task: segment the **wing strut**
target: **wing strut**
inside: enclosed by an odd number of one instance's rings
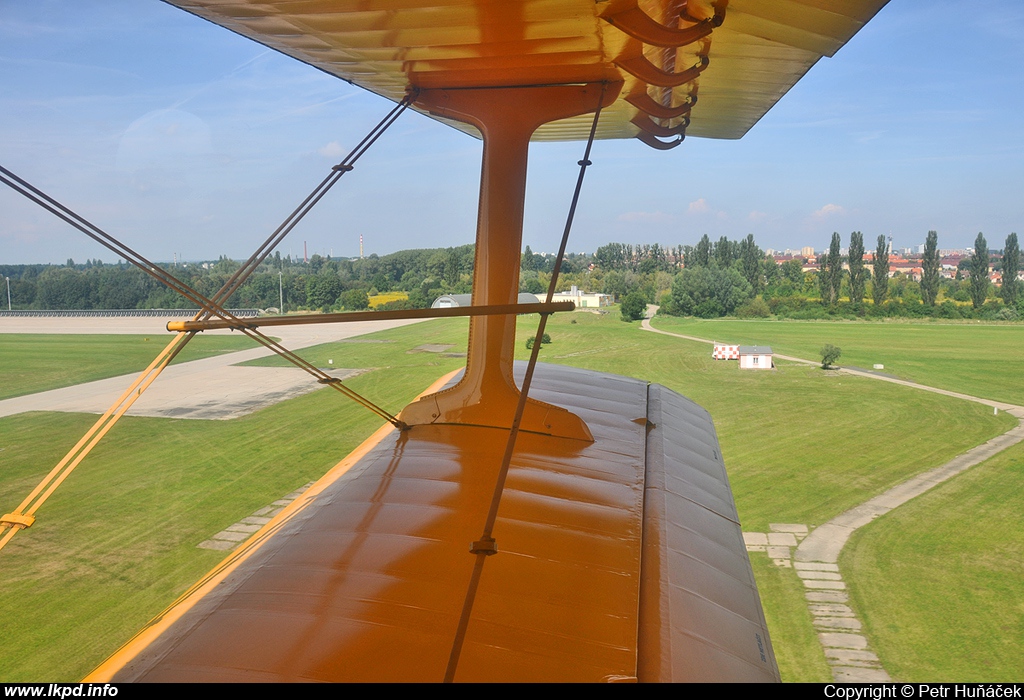
[[[541,313],[530,356],[488,513],[480,539],[472,543],[470,551],[476,558],[453,643],[444,679],[446,683],[453,682],[470,618],[474,601],[486,558],[497,553],[497,545],[493,535],[498,510],[523,416],[549,313]],[[580,170],[551,277],[545,303],[551,304],[555,292],[586,170],[592,163],[589,158],[603,104],[605,89],[603,85],[583,158],[578,163]]]
[[[416,103],[438,116],[470,124],[478,129],[484,140],[473,283],[473,306],[485,306],[515,303],[518,292],[529,139],[542,124],[592,113],[600,94],[603,108],[616,99],[623,83],[595,83],[509,87],[422,89]],[[513,376],[516,324],[515,316],[474,316],[470,323],[466,371],[455,386],[423,397],[404,408],[399,417],[408,425],[445,424],[487,426],[507,430],[513,419],[521,393]],[[594,438],[585,423],[574,412],[530,398],[525,405],[520,430],[589,442]]]

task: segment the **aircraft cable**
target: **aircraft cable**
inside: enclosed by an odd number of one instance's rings
[[[0,165],[0,181],[122,257],[201,307],[194,320],[215,315],[229,322],[237,323],[240,331],[316,377],[318,381],[331,387],[372,411],[400,429],[407,427],[402,421],[343,384],[340,379],[329,375],[256,330],[244,326],[242,321],[222,308],[219,302],[225,301],[234,293],[312,208],[396,120],[415,99],[415,92],[409,92],[357,145],[332,171],[231,277],[212,299],[208,299],[172,275],[5,168]],[[8,529],[0,539],[1,550],[18,531],[32,525],[37,510],[80,463],[194,336],[195,332],[180,332],[126,390],[14,511],[0,517],[0,526]]]
[[[413,101],[417,93],[413,91],[405,96],[353,149],[332,171],[303,201],[231,277],[220,291],[213,297],[213,301],[225,302],[245,281],[283,240],[291,231],[334,185],[347,172],[352,170],[356,162],[373,144],[398,118]]]
[[[527,366],[519,398],[483,531],[480,539],[472,543],[470,551],[476,557],[444,678],[445,683],[453,682],[486,558],[498,552],[493,531],[527,400],[545,329],[550,312],[542,312]],[[552,272],[546,299],[547,304],[552,303],[587,167],[593,163],[589,159],[602,109],[605,88],[603,84],[583,158],[578,163],[580,170],[563,232],[559,249]]]
[[[193,319],[197,320],[203,315],[216,315],[244,334],[291,362],[316,378],[318,382],[330,386],[378,415],[401,430],[407,426],[390,413],[343,384],[341,380],[326,373],[254,328],[248,328],[244,322],[221,307],[219,303],[204,296],[162,268],[156,265],[56,200],[50,197],[0,165],[0,181],[47,210],[156,279],[202,308]]]

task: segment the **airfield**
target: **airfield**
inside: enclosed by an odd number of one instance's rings
[[[793,682],[886,677],[906,681],[1018,681],[1024,671],[1024,531],[1024,445],[1019,444],[1024,393],[1013,359],[1024,339],[1022,324],[828,323],[654,319],[647,332],[610,314],[580,312],[555,316],[540,360],[642,378],[666,385],[705,406],[715,421],[783,678]],[[197,339],[197,359],[173,365],[38,514],[39,520],[0,553],[8,587],[1,606],[6,638],[20,640],[0,655],[0,681],[78,680],[224,556],[199,544],[290,495],[334,465],[379,425],[374,415],[305,379],[305,375],[228,333]],[[0,507],[11,510],[77,439],[138,369],[164,344],[161,320],[93,319],[0,320],[0,385],[21,387],[0,402]],[[390,326],[365,324],[274,330],[286,346],[350,382],[353,388],[395,411],[444,373],[461,367],[467,323],[459,319]],[[740,372],[734,363],[712,361],[706,339],[771,345],[779,352],[773,372]],[[885,364],[884,374],[820,371],[816,350],[828,341],[844,348],[839,365]],[[76,383],[72,358],[104,342],[89,383]],[[519,323],[521,359],[532,323],[528,317]]]

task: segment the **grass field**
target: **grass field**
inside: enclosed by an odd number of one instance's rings
[[[39,522],[0,553],[9,593],[0,602],[5,638],[20,640],[0,654],[0,680],[73,680],[86,672],[222,557],[194,546],[226,526],[322,474],[377,426],[377,418],[331,392],[318,391],[229,422],[126,418],[39,513]],[[714,417],[744,529],[765,530],[768,522],[820,523],[917,472],[936,466],[959,452],[1007,429],[1013,421],[977,405],[860,378],[841,377],[804,366],[781,363],[777,372],[740,373],[734,363],[713,363],[706,345],[643,332],[612,314],[579,313],[554,316],[548,328],[554,342],[543,347],[541,360],[644,378],[664,384],[706,406]],[[377,368],[347,383],[390,410],[396,410],[440,375],[463,364],[463,359],[414,350],[421,344],[452,344],[452,352],[464,351],[466,320],[434,321],[301,351],[318,366]],[[0,507],[9,510],[92,422],[89,416],[29,413],[0,420]],[[791,571],[777,569],[755,554],[754,567],[785,680],[828,680],[828,672],[802,600],[802,586]],[[522,319],[518,349],[522,358],[535,318]],[[275,357],[258,364],[278,364]]]
[[[904,681],[1020,682],[1024,673],[1024,442],[1019,444],[894,511],[857,533],[839,561],[850,590],[853,606],[861,612],[867,634],[892,675]]]
[[[0,627],[4,639],[19,641],[0,652],[0,681],[73,680],[81,678],[225,555],[196,548],[197,543],[326,472],[381,423],[375,416],[332,391],[318,391],[231,421],[197,421],[126,417],[39,512],[37,525],[16,537],[0,554],[7,594],[0,599]],[[0,507],[10,511],[90,425],[94,416],[37,412],[0,419]],[[367,373],[348,382],[352,387],[395,411],[444,373],[458,366],[461,360],[405,351],[421,343],[464,337],[464,328],[450,324],[407,330],[393,344],[340,343],[358,352],[352,366],[381,367],[382,348],[392,348],[389,367],[401,371]]]
[[[732,343],[771,345],[776,352],[820,361],[820,348],[827,343],[839,346],[843,352],[838,364],[871,369],[874,363],[884,364],[885,372],[906,379],[957,392],[1024,406],[1024,383],[1021,379],[1020,361],[1024,355],[1024,323],[1004,323],[954,322],[950,323],[894,321],[880,322],[846,321],[708,320],[659,316],[652,323],[657,329]]]
[[[144,370],[170,340],[170,333],[156,336],[132,335],[74,335],[0,334],[0,399],[8,398]],[[178,363],[257,346],[255,342],[241,335],[199,335],[192,339],[174,362]]]

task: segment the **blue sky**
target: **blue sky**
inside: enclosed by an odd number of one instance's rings
[[[928,229],[937,229],[941,248],[970,246],[979,230],[998,249],[1009,232],[1024,229],[1024,3],[1011,0],[971,3],[942,0],[893,0],[834,58],[821,60],[741,141],[690,139],[672,152],[656,152],[635,140],[597,143],[569,248],[586,252],[608,242],[694,244],[702,234],[740,238],[752,232],[762,248],[826,247],[833,231],[861,230],[868,241],[891,232],[898,247],[922,242]],[[158,1],[40,1],[0,3],[0,162],[154,260],[245,257],[388,109],[391,103]],[[363,234],[367,253],[468,243],[474,239],[480,142],[417,114],[407,113],[281,247],[299,257],[306,240],[310,252],[353,257]],[[0,192],[0,262],[62,262],[68,258],[113,260],[110,253],[6,189]],[[560,235],[582,143],[533,146],[524,240],[535,250],[553,250]]]

